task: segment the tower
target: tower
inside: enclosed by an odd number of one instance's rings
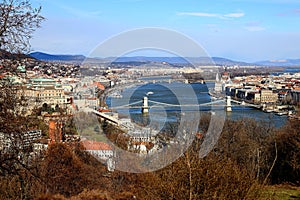
[[[145,114],[149,112],[148,99],[148,97],[144,97],[143,100],[142,113]]]
[[[216,78],[214,90],[215,92],[220,93],[222,92],[222,83],[220,79],[219,73],[217,73],[216,76]]]
[[[231,98],[232,97],[228,96],[226,98],[226,110],[227,112],[231,112],[232,110],[231,102]]]
[[[216,82],[220,82],[219,72],[218,74],[217,72],[216,77]]]
[[[52,144],[57,143],[62,141],[62,122],[57,122],[53,120],[50,120],[49,123],[49,135],[50,141],[49,139],[49,144]]]

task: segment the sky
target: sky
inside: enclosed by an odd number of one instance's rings
[[[153,27],[173,30],[190,38],[196,42],[206,51],[209,56],[222,57],[241,61],[252,62],[264,60],[271,60],[294,59],[300,58],[300,0],[175,0],[88,0],[84,1],[64,0],[32,0],[32,6],[42,6],[42,15],[47,19],[42,23],[42,27],[35,32],[31,41],[33,51],[40,51],[53,54],[80,54],[88,56],[98,45],[111,38],[126,31],[139,28]]]

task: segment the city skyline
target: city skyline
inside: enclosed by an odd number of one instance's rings
[[[209,56],[215,56],[250,62],[265,60],[285,59],[290,58],[295,59],[300,57],[300,25],[296,25],[300,18],[300,2],[295,0],[274,0],[270,1],[266,0],[261,1],[253,0],[228,0],[204,1],[188,0],[183,3],[179,0],[169,1],[130,0],[98,1],[87,2],[66,0],[62,2],[57,0],[50,1],[40,0],[34,0],[33,6],[42,5],[42,14],[46,19],[42,24],[42,28],[38,29],[31,40],[33,51],[40,51],[55,54],[82,54],[87,56],[96,46],[115,35],[129,30],[146,27],[155,27],[173,30],[183,34],[194,40],[206,50]],[[148,54],[151,56],[156,54]]]

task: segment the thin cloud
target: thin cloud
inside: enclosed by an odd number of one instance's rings
[[[62,9],[68,13],[69,13],[77,17],[84,18],[93,18],[101,16],[102,12],[98,10],[90,11],[85,11],[82,9],[78,9],[69,5],[68,5],[61,3],[55,3],[57,7],[61,8]]]
[[[181,12],[177,14],[180,15],[193,16],[202,17],[219,17],[219,15],[217,14],[208,13],[194,12]]]
[[[238,18],[242,17],[246,14],[242,13],[230,13],[223,16],[225,17]]]
[[[102,12],[100,11],[85,11],[77,9],[67,6],[63,6],[62,8],[68,12],[78,17],[87,18],[92,18],[101,16]]]
[[[234,13],[223,14],[213,13],[197,12],[180,12],[176,14],[179,15],[189,16],[204,17],[211,17],[223,19],[227,19],[238,18],[242,17],[246,14],[242,12]]]

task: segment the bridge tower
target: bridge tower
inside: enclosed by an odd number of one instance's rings
[[[144,97],[143,100],[142,113],[145,114],[149,112],[148,99],[148,97]]]
[[[231,97],[230,96],[226,96],[226,110],[227,112],[231,112],[232,110],[231,101]]]

